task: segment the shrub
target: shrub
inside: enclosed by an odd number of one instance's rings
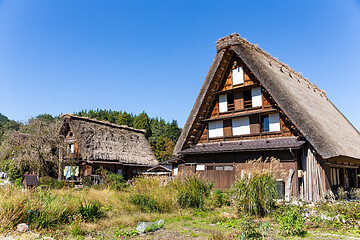
[[[123,177],[123,176],[117,174],[111,173],[106,176],[106,181],[108,185],[109,188],[113,190],[121,190],[126,187],[126,183]]]
[[[85,221],[91,220],[95,221],[97,219],[101,218],[103,215],[103,213],[101,209],[101,205],[99,201],[95,201],[91,203],[87,204],[85,200],[84,202],[81,202],[81,204],[78,209],[78,212]]]
[[[276,181],[274,177],[271,173],[254,173],[251,177],[243,178],[236,180],[231,187],[231,191],[234,199],[234,204],[237,206],[238,212],[242,212],[246,214],[263,216],[270,213],[274,207],[275,203],[274,199],[276,199],[277,195]]]
[[[220,206],[226,205],[226,206],[230,205],[230,195],[229,191],[224,191],[224,192],[216,188],[212,195],[212,199],[214,203],[217,207],[222,207]]]
[[[146,194],[135,194],[130,198],[130,202],[134,204],[139,207],[141,211],[146,212],[152,212],[159,211],[159,208],[157,202],[153,198]]]
[[[240,239],[260,239],[262,235],[261,234],[259,231],[258,225],[254,222],[250,220],[244,220],[241,224],[241,230]]]
[[[202,179],[198,176],[197,175],[193,175],[185,178],[177,183],[178,195],[178,202],[181,207],[184,208],[190,207],[191,208],[196,208],[200,209],[203,208],[205,200],[210,197],[210,192],[215,183],[211,182],[209,183]]]
[[[279,228],[284,235],[299,236],[303,233],[303,229],[305,220],[302,216],[301,213],[303,212],[303,208],[299,206],[292,206],[288,205],[286,206],[280,207],[277,211],[275,220],[279,223],[280,227]]]
[[[346,200],[348,195],[348,193],[344,188],[340,187],[337,189],[337,196],[338,200]]]

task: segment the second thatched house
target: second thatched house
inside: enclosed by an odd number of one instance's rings
[[[64,136],[65,141],[67,145],[67,152],[62,162],[63,178],[69,180],[78,181],[82,178],[91,176],[93,181],[98,181],[98,169],[102,168],[114,173],[121,175],[127,180],[132,178],[139,173],[157,165],[159,165],[144,134],[146,130],[136,129],[123,125],[118,125],[103,121],[76,116],[72,114],[66,114],[61,116],[63,123],[60,129],[60,135]]]

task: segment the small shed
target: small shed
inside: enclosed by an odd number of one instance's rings
[[[170,177],[172,173],[172,167],[171,165],[167,165],[163,164],[165,165],[158,165],[154,167],[147,170],[148,171],[143,172],[144,175],[155,175],[168,176]]]
[[[22,182],[22,184],[23,188],[27,189],[32,188],[34,188],[39,185],[38,179],[37,175],[33,174],[24,174],[24,175],[21,182]]]

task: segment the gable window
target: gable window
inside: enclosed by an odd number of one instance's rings
[[[220,113],[225,112],[229,111],[228,110],[227,105],[227,94],[221,94],[223,95],[219,95],[219,111]]]
[[[261,88],[259,87],[260,88],[255,88],[251,89],[252,103],[252,107],[257,107],[262,106],[262,99],[261,92]]]
[[[244,104],[244,108],[251,108],[252,106],[252,95],[250,90],[246,91],[244,91],[243,94]]]
[[[244,80],[243,73],[243,69],[242,67],[238,67],[238,68],[232,70],[232,75],[233,85],[236,85],[243,84]]]
[[[271,131],[269,129],[269,115],[264,115],[262,116],[261,117],[261,132],[267,132]]]
[[[273,132],[280,131],[280,123],[279,114],[277,113],[272,113],[274,114],[262,115],[261,118],[261,132]]]
[[[233,134],[234,136],[239,135],[243,135],[250,134],[250,130],[249,117],[244,117],[242,118],[238,118],[232,119],[232,126]]]
[[[219,121],[210,122],[208,123],[209,131],[209,138],[222,137],[223,137],[223,121],[221,120]]]
[[[233,111],[235,110],[234,101],[234,94],[232,93],[228,94],[227,95],[227,110],[229,111]]]

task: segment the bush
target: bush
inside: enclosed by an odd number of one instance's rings
[[[84,202],[81,202],[81,204],[79,207],[78,212],[85,221],[91,220],[95,221],[97,219],[101,218],[103,215],[103,213],[101,209],[101,205],[99,201],[95,201],[91,203],[87,204],[85,200]]]
[[[224,192],[216,188],[212,195],[212,199],[215,205],[218,207],[225,206],[223,205],[229,206],[230,204],[230,195],[229,191],[224,191]]]
[[[109,188],[113,190],[121,190],[126,187],[126,183],[123,176],[117,174],[111,173],[106,176],[106,181],[108,185]]]
[[[198,176],[197,175],[193,175],[185,178],[177,183],[178,194],[178,198],[177,200],[179,204],[182,208],[188,208],[186,207],[202,209],[203,208],[205,200],[209,198],[211,189],[212,189],[214,185],[213,181],[209,183],[202,179]]]
[[[135,194],[130,198],[130,202],[134,204],[139,207],[141,211],[146,212],[152,212],[159,211],[159,208],[157,203],[155,199],[146,194]]]
[[[256,173],[251,176],[252,177],[237,179],[231,187],[231,191],[234,198],[234,204],[237,206],[238,212],[242,212],[246,214],[263,216],[269,214],[275,205],[275,201],[277,194],[276,181],[274,177],[271,173]]]
[[[275,220],[279,223],[280,227],[279,228],[284,235],[299,236],[301,236],[303,232],[302,228],[303,230],[305,220],[302,216],[301,213],[303,212],[303,208],[299,206],[292,206],[289,205],[281,207],[277,210]]]

